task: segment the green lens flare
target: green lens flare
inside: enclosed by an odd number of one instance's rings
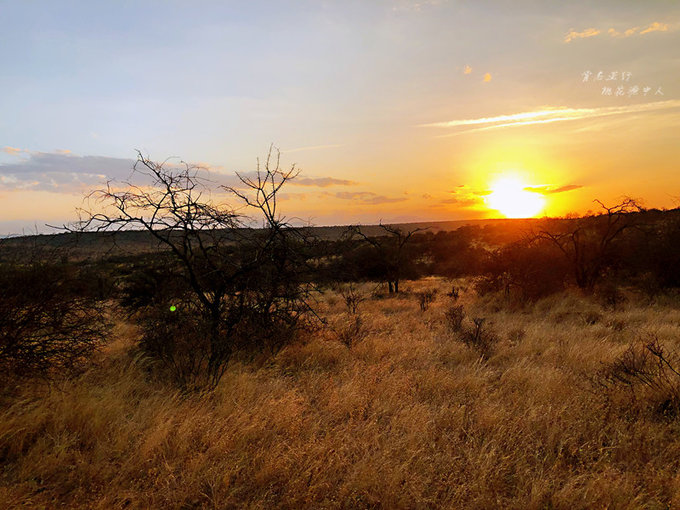
[[[177,310],[175,309],[177,309],[175,305],[171,305],[170,307],[170,311],[173,312]]]

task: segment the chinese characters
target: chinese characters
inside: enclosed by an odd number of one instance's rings
[[[661,86],[657,86],[656,88],[646,85],[630,84],[632,73],[628,71],[623,72],[619,71],[611,71],[607,72],[603,71],[594,72],[586,69],[581,75],[582,83],[590,82],[601,84],[600,91],[601,95],[606,96],[620,97],[647,96],[664,96]]]

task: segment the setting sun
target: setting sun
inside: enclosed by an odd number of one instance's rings
[[[491,192],[486,198],[486,205],[490,208],[498,211],[507,218],[524,218],[533,217],[539,214],[545,206],[545,199],[537,193],[526,190],[527,185],[518,179],[513,177],[504,177],[494,182],[490,188]]]

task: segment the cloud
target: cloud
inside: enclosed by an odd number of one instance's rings
[[[484,205],[484,197],[490,194],[491,190],[477,189],[470,189],[467,185],[461,184],[449,192],[451,196],[440,200],[429,207],[443,207],[453,205],[460,209],[478,209],[479,207]]]
[[[641,31],[640,30],[640,35],[643,35],[651,32],[658,31],[664,31],[662,32],[668,31],[669,27],[668,24],[661,23],[657,22],[653,22],[646,28]]]
[[[671,28],[668,24],[659,22],[653,22],[645,27],[636,26],[620,31],[614,28],[610,28],[606,31],[611,37],[618,38],[625,38],[637,35],[642,35],[657,31],[664,32],[671,30]],[[597,29],[591,28],[580,32],[576,32],[572,29],[565,37],[564,42],[567,43],[576,38],[584,38],[596,36],[602,32]]]
[[[362,203],[369,205],[378,205],[382,204],[402,202],[408,199],[404,197],[389,197],[377,195],[372,197],[362,200]]]
[[[189,166],[213,172],[219,173],[224,171],[226,169],[220,165],[214,165],[210,163],[201,161],[196,161],[198,162],[193,162],[189,163]]]
[[[542,110],[540,111],[519,113],[507,115],[503,115],[492,117],[488,117],[473,119],[456,120],[423,124],[419,127],[454,127],[472,125],[510,121],[514,121],[539,117],[547,115],[549,110]]]
[[[336,186],[334,185],[343,186],[351,186],[359,184],[354,181],[349,180],[339,179],[328,177],[313,178],[305,177],[298,177],[289,182],[291,185],[308,186],[325,187]]]
[[[8,154],[15,155],[17,155],[21,153],[26,152],[25,150],[13,147],[8,146],[4,146],[6,147],[3,147],[2,151]]]
[[[471,74],[472,70],[472,69],[469,65],[465,65],[463,69],[463,74]]]
[[[134,160],[99,156],[78,156],[67,153],[47,153],[22,151],[28,153],[28,157],[15,163],[0,164],[0,189],[7,190],[21,189],[75,193],[81,193],[84,189],[100,184],[109,179],[124,179],[129,176],[134,164]]]
[[[513,114],[473,119],[463,119],[432,123],[421,125],[421,127],[431,127],[452,128],[473,126],[474,128],[460,130],[454,133],[439,136],[454,136],[464,133],[519,126],[588,119],[617,115],[636,114],[680,108],[680,100],[668,100],[627,105],[592,108],[577,108],[555,107],[529,112],[521,112]]]
[[[277,199],[281,201],[289,201],[293,200],[300,201],[306,201],[308,197],[308,195],[303,193],[279,193],[281,194],[277,195]]]
[[[601,31],[597,29],[593,28],[589,28],[577,33],[573,28],[565,35],[564,42],[568,43],[575,39],[580,38],[587,38],[592,37],[598,35]]]
[[[337,192],[333,194],[327,193],[327,196],[332,196],[344,200],[358,201],[363,204],[368,205],[376,205],[390,203],[402,202],[408,200],[406,197],[387,197],[371,192],[361,191],[363,192]]]
[[[440,204],[450,205],[453,204],[458,205],[462,207],[469,207],[481,204],[481,200],[477,198],[465,198],[449,197],[451,198],[444,199],[440,201]]]
[[[369,192],[337,192],[331,195],[337,198],[349,200],[360,199],[370,196],[375,195],[375,193]]]
[[[582,185],[578,185],[570,184],[572,185],[567,185],[556,188],[552,188],[549,186],[527,187],[524,188],[525,191],[546,195],[566,192],[582,188]]]
[[[49,153],[15,149],[7,151],[5,147],[4,151],[17,155],[21,152],[28,155],[15,163],[0,164],[0,190],[32,190],[79,194],[93,189],[109,181],[123,182],[132,179],[135,184],[142,184],[149,179],[140,175],[132,175],[136,160],[101,156],[80,156],[63,149]],[[200,175],[209,187],[216,187],[220,185],[241,187],[242,183],[234,173],[225,173],[223,167],[203,162],[187,164],[201,171]],[[185,164],[177,159],[169,159],[163,165],[169,169],[184,168]],[[240,173],[245,177],[255,178],[256,174],[254,171]]]
[[[608,34],[613,37],[629,37],[635,34],[639,29],[639,27],[633,27],[621,32],[620,32],[613,28],[608,29]]]
[[[492,78],[491,74],[487,72],[484,76],[483,79],[484,82],[490,82]]]

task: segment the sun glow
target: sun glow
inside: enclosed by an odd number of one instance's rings
[[[537,216],[545,207],[545,199],[539,194],[525,190],[528,186],[519,179],[512,177],[502,177],[494,182],[490,188],[491,192],[486,196],[485,200],[487,207],[498,211],[507,218],[528,218]]]

